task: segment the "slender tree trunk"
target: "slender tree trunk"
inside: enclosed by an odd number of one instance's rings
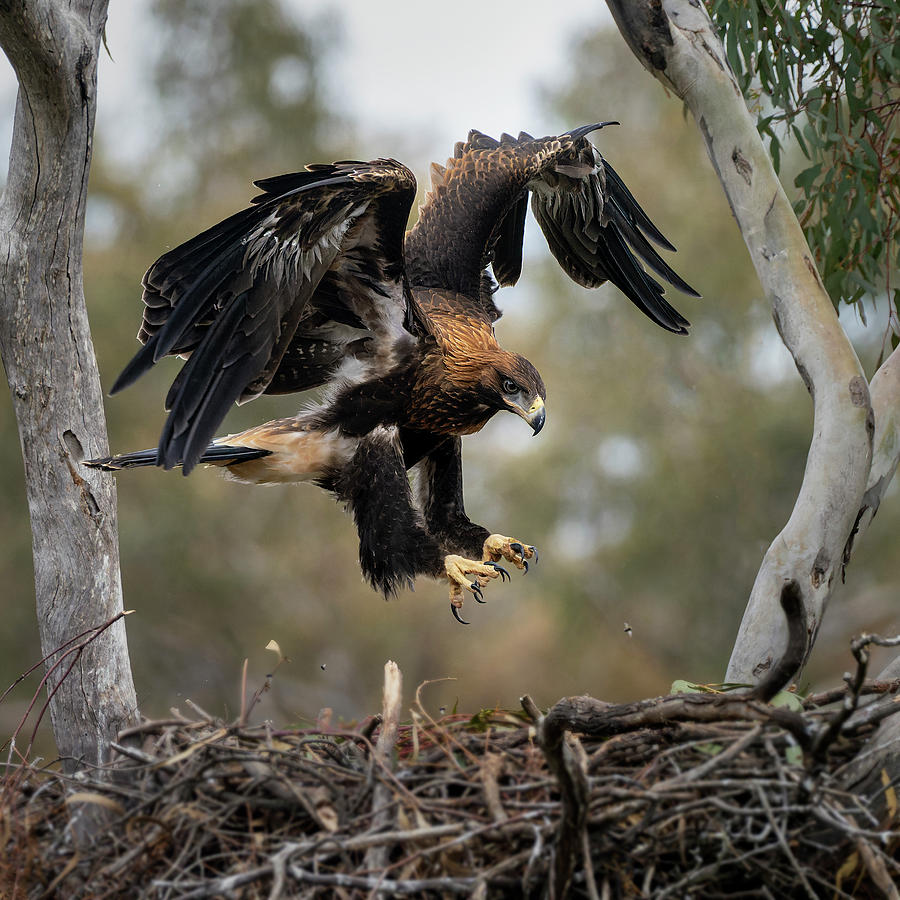
[[[14,67],[19,83],[8,181],[0,206],[0,352],[12,395],[25,465],[26,487],[32,527],[37,609],[42,647],[47,654],[85,630],[110,620],[122,609],[114,484],[111,478],[79,466],[84,455],[97,456],[108,453],[101,391],[83,296],[82,251],[85,206],[96,104],[97,58],[109,0],[0,0],[0,44]],[[59,684],[65,665],[51,678],[51,721],[60,754],[73,768],[80,759],[94,764],[106,760],[108,745],[122,726],[136,722],[137,710],[123,623],[121,619],[87,647],[68,678]]]
[[[842,575],[854,544],[869,527],[900,461],[900,349],[893,352],[868,384],[817,273],[802,232],[779,183],[703,6],[691,0],[607,0],[622,34],[644,66],[687,103],[697,122],[773,310],[777,326],[814,400],[814,432],[801,489],[789,521],[768,550],[754,584],[728,668],[725,680],[758,682],[786,646],[786,625],[777,600],[784,581],[793,577],[801,587],[809,629],[808,656],[837,575]],[[865,749],[843,772],[843,785],[868,799],[877,815],[889,805],[884,786],[900,774],[900,717],[893,716],[882,722]],[[900,674],[900,656],[879,677],[892,679]]]
[[[757,682],[782,655],[788,634],[778,600],[784,584],[793,578],[800,586],[809,629],[808,656],[833,588],[842,571],[849,539],[864,501],[871,461],[874,423],[867,381],[820,279],[798,221],[779,182],[703,5],[687,0],[607,0],[619,27],[635,54],[656,77],[685,101],[697,122],[772,309],[777,326],[814,401],[814,432],[803,481],[792,515],[767,552],[752,590],[725,678],[729,681]]]

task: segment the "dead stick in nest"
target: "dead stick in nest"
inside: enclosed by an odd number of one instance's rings
[[[382,724],[375,748],[375,755],[387,769],[392,770],[392,755],[397,742],[402,698],[402,676],[398,666],[394,661],[389,660],[385,665],[384,674]],[[392,824],[392,808],[395,804],[393,793],[387,784],[380,780],[375,783],[372,801],[372,831],[378,831]],[[390,849],[384,843],[369,848],[365,854],[364,869],[375,872],[383,872],[387,864]]]
[[[662,725],[680,719],[711,721],[726,719],[774,719],[793,734],[806,752],[812,748],[813,735],[804,718],[787,710],[766,707],[765,703],[781,690],[801,666],[807,647],[806,619],[799,586],[795,580],[785,582],[780,599],[788,623],[789,637],[784,655],[765,678],[747,695],[735,697],[724,695],[687,695],[616,706],[586,697],[567,698],[558,702],[545,716],[527,695],[521,699],[522,706],[536,724],[538,743],[561,789],[562,810],[550,878],[549,895],[552,900],[566,896],[570,888],[578,857],[582,856],[589,893],[596,894],[586,832],[589,791],[586,760],[566,744],[566,732],[577,732],[602,737],[647,726]]]
[[[846,683],[843,687],[834,688],[808,695],[803,702],[807,710],[818,710],[823,707],[841,700],[848,694]],[[900,679],[885,680],[878,678],[866,681],[860,690],[860,696],[880,696],[886,694],[893,694],[900,690]]]
[[[818,760],[822,761],[829,746],[837,738],[846,722],[857,709],[869,662],[869,646],[873,644],[884,647],[893,647],[900,644],[900,636],[885,638],[877,634],[863,634],[851,642],[851,650],[857,662],[857,669],[854,675],[845,674],[844,680],[849,690],[844,697],[842,706],[818,736],[813,747],[814,754]]]
[[[571,885],[577,860],[588,848],[586,837],[586,825],[589,795],[586,760],[583,752],[578,754],[566,744],[566,732],[570,728],[567,720],[552,716],[553,709],[547,716],[542,715],[532,699],[526,695],[520,701],[523,707],[536,724],[538,743],[543,752],[550,770],[556,777],[560,788],[562,807],[547,895],[553,900],[567,896]],[[588,862],[585,874],[590,886],[594,888],[591,870]]]
[[[445,876],[427,879],[410,879],[398,880],[340,874],[320,874],[304,870],[296,866],[291,866],[288,871],[297,882],[336,887],[357,888],[373,891],[382,891],[392,894],[420,894],[430,891],[438,893],[450,893],[470,896],[481,881],[481,877],[457,877]]]
[[[780,597],[780,604],[787,620],[788,634],[788,641],[783,655],[764,678],[751,691],[752,697],[767,703],[789,684],[794,675],[801,669],[807,653],[808,634],[806,613],[799,584],[795,579],[788,579],[783,585]]]
[[[774,722],[790,732],[804,749],[810,748],[813,737],[812,727],[801,715],[779,707],[770,707],[741,695],[683,694],[626,704],[611,704],[585,696],[564,698],[552,707],[544,718],[554,730],[567,730],[597,738],[603,738],[648,727],[658,727],[680,721],[707,722],[734,721],[751,721]],[[530,698],[523,698],[523,707],[527,701],[534,705]]]
[[[298,855],[315,854],[309,862],[317,864],[339,852],[427,840],[458,834],[464,827],[462,823],[451,823],[443,825],[375,834],[370,833],[343,838],[336,836],[283,844],[269,859],[268,863],[245,871],[199,883],[195,881],[169,881],[157,878],[153,883],[154,887],[173,888],[188,892],[178,895],[184,900],[197,900],[201,898],[222,896],[239,887],[271,877],[273,882],[270,898],[281,897],[287,875],[294,878],[305,870],[296,865],[289,864],[290,858]],[[391,890],[392,880],[381,882],[378,877],[360,878],[368,889]]]

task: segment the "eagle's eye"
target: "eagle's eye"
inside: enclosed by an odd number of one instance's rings
[[[501,384],[501,387],[504,393],[509,394],[513,394],[518,393],[520,389],[518,385],[511,378],[504,378]]]

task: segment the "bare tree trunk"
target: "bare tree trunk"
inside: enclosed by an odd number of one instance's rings
[[[868,386],[854,351],[841,326],[819,276],[798,221],[779,182],[704,7],[689,0],[631,1],[607,0],[616,22],[637,57],[656,77],[686,102],[697,122],[773,311],[775,322],[814,400],[814,432],[803,481],[792,515],[767,552],[752,591],[726,675],[728,681],[757,682],[782,655],[788,635],[778,601],[783,585],[792,578],[800,585],[809,629],[808,656],[837,576],[842,572],[848,541],[864,501],[872,455],[873,417]]]
[[[875,429],[872,465],[852,541],[859,539],[870,526],[897,468],[900,457],[900,411],[897,400],[900,395],[900,348],[894,350],[872,378],[870,386],[872,404],[875,415]],[[887,799],[883,777],[885,771],[894,776],[900,771],[900,716],[893,716],[882,721],[869,743],[866,753],[856,758],[842,774],[844,786],[870,798],[872,806],[881,813],[885,810]],[[900,678],[900,655],[877,676],[881,680]]]
[[[6,0],[0,3],[0,43],[15,69],[19,85],[7,187],[0,203],[0,350],[13,399],[25,465],[26,486],[32,527],[37,609],[42,647],[47,654],[78,634],[112,619],[122,608],[114,485],[111,478],[81,468],[83,455],[98,456],[108,453],[101,389],[84,303],[82,273],[84,216],[96,104],[97,58],[109,0]],[[122,619],[87,646],[67,680],[58,685],[64,666],[52,681],[51,721],[60,754],[72,769],[80,759],[94,764],[106,760],[108,745],[122,726],[136,722],[136,701]]]

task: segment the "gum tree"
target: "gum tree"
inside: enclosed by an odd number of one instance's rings
[[[96,105],[97,61],[107,10],[107,0],[73,0],[65,5],[49,0],[11,0],[0,5],[0,44],[13,66],[19,84],[8,178],[0,207],[0,350],[12,397],[22,448],[31,521],[37,610],[42,648],[50,666],[61,657],[53,652],[122,613],[114,484],[85,471],[78,465],[83,456],[108,453],[101,389],[84,302],[81,264],[85,206]],[[49,676],[51,722],[59,753],[71,769],[81,760],[94,764],[106,761],[108,747],[120,728],[136,721],[137,709],[122,619],[88,642],[80,654],[73,652]]]
[[[893,0],[862,4],[823,0],[787,11],[782,4],[760,5],[717,0],[710,7],[725,36],[724,44],[703,6],[684,0],[625,2],[607,0],[621,32],[642,65],[686,104],[700,129],[782,336],[812,397],[814,406],[814,432],[803,482],[791,516],[766,553],[748,603],[726,674],[728,681],[759,682],[782,655],[787,633],[779,599],[783,585],[793,580],[799,586],[807,624],[807,659],[827,604],[848,563],[853,545],[869,526],[897,466],[900,449],[897,414],[900,397],[900,351],[893,350],[869,382],[834,311],[840,302],[860,304],[883,293],[891,308],[886,339],[896,344],[898,247],[894,234],[900,213],[900,143],[897,126],[900,103],[896,87],[900,57],[894,37],[900,6]],[[796,195],[793,205],[777,176],[785,134],[793,137],[808,163],[795,179]]]

